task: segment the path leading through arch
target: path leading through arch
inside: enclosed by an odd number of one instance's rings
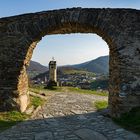
[[[140,136],[138,136],[135,134],[120,127],[113,123],[111,119],[103,116],[102,113],[97,112],[93,103],[93,102],[103,100],[107,100],[107,96],[102,96],[87,94],[83,94],[68,92],[64,91],[66,92],[51,92],[46,94],[46,97],[48,97],[46,104],[37,114],[32,120],[29,120],[19,124],[8,130],[2,133],[0,133],[0,139],[3,140],[59,140],[140,140]]]

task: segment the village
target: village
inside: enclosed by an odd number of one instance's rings
[[[52,60],[49,64],[49,71],[47,71],[44,75],[38,76],[31,80],[32,84],[37,85],[42,85],[47,86],[45,85],[50,85],[50,80],[52,84],[53,83],[54,86],[64,86],[75,87],[83,89],[94,90],[107,90],[108,88],[108,75],[102,74],[96,74],[91,72],[76,70],[73,71],[73,69],[67,68],[67,71],[70,71],[68,72],[64,72],[64,69],[62,72],[62,68],[57,68],[56,61]],[[66,71],[66,67],[65,70]]]

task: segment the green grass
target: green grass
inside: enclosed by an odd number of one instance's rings
[[[86,90],[74,87],[55,87],[52,89],[45,89],[42,87],[34,87],[30,88],[30,91],[40,94],[38,93],[45,93],[53,91],[54,92],[66,92],[64,91],[77,93],[86,94],[92,94],[102,96],[108,96],[108,92],[104,91],[89,90]]]
[[[54,87],[50,89],[45,89],[44,86],[32,86],[31,88],[30,86],[30,91],[37,93],[37,94],[51,92],[51,91],[56,92],[60,92],[64,90],[60,87]]]
[[[100,92],[102,91],[89,90],[86,90],[73,87],[67,87],[68,91],[73,92],[75,92],[85,94],[91,94],[103,96],[108,96],[108,93],[104,91]]]
[[[10,121],[0,120],[0,132],[1,132],[17,124],[19,122],[15,121]]]
[[[32,105],[36,108],[39,106],[43,105],[45,101],[45,100],[42,99],[38,97],[32,96],[31,99],[31,105]]]
[[[94,104],[97,109],[97,110],[101,110],[107,108],[108,106],[108,101],[107,101],[103,100],[105,101],[95,101]]]
[[[21,113],[17,111],[11,111],[9,112],[1,112],[0,115],[0,132],[5,130],[17,124],[18,123],[23,121],[29,118],[31,116],[24,113]],[[32,105],[36,108],[39,106],[44,104],[44,100],[38,97],[36,97],[32,96],[31,98],[30,96],[31,101],[30,106]]]
[[[23,121],[29,117],[30,116],[24,113],[21,113],[17,111],[9,111],[11,112],[6,112],[0,113],[0,131],[2,131],[9,128],[18,123],[22,121]]]
[[[126,113],[122,114],[120,118],[113,118],[114,122],[115,122],[126,129],[130,130],[138,134],[140,134],[140,108],[136,108],[132,109],[129,113]]]

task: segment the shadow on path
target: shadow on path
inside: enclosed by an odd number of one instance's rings
[[[123,129],[113,123],[111,119],[103,116],[98,112],[93,112],[89,113],[81,114],[77,115],[73,115],[58,117],[40,119],[32,120],[28,120],[24,122],[20,123],[5,131],[1,133],[0,134],[0,140],[140,140],[140,137],[133,133]]]

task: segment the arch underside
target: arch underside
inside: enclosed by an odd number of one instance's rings
[[[122,10],[114,9],[83,9],[75,8],[73,9],[60,10],[31,14],[23,15],[11,18],[4,19],[0,19],[0,37],[1,35],[0,44],[0,51],[1,49],[0,58],[1,62],[0,63],[1,66],[0,71],[0,79],[2,79],[0,85],[0,109],[3,110],[17,109],[23,112],[25,111],[27,107],[29,102],[28,87],[28,78],[26,72],[26,68],[29,63],[33,53],[34,49],[43,36],[47,35],[58,34],[83,33],[95,33],[103,38],[107,43],[110,51],[109,74],[110,81],[109,90],[109,106],[110,112],[112,116],[119,116],[121,113],[129,111],[131,108],[135,107],[140,106],[140,50],[140,33],[136,32],[140,26],[136,26],[136,22],[140,21],[139,17],[140,13],[139,11],[135,11],[120,9]],[[131,20],[135,15],[135,19]]]

